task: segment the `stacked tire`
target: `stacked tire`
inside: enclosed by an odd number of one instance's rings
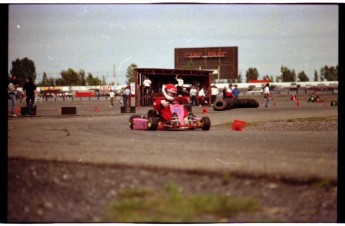
[[[222,99],[216,100],[213,104],[213,108],[215,111],[219,111],[228,110],[235,108],[257,108],[259,107],[259,103],[254,99],[241,99],[233,98],[229,98],[227,99]]]

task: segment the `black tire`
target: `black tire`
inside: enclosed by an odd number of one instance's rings
[[[159,113],[155,110],[151,109],[152,110],[149,110],[147,114],[147,118],[153,117],[157,117],[158,118],[159,117]]]
[[[256,108],[260,105],[259,104],[256,100],[252,99],[238,99],[236,104],[236,108]]]
[[[225,100],[228,102],[227,110],[228,109],[236,108],[238,105],[238,99],[236,98],[229,98]]]
[[[153,131],[157,130],[158,126],[158,120],[157,118],[153,116],[154,117],[149,117],[148,119],[147,126],[149,130]]]
[[[202,130],[207,131],[209,130],[211,126],[211,122],[209,118],[210,117],[202,117],[201,120],[202,126]]]
[[[216,111],[222,111],[228,109],[228,102],[224,100],[216,100],[213,104],[213,109]]]
[[[140,115],[132,115],[129,119],[129,123],[128,121],[129,124],[129,126],[132,130],[133,128],[133,119],[136,118],[142,118],[142,116]]]

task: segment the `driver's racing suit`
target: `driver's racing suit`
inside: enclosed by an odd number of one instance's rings
[[[161,119],[163,119],[163,121],[171,121],[172,119],[172,113],[169,106],[174,103],[169,101],[168,101],[163,98],[156,98],[153,104],[153,109],[159,112]],[[184,109],[184,117],[182,118],[186,118],[188,115],[188,113],[185,107]]]

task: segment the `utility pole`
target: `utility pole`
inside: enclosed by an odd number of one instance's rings
[[[115,64],[114,67],[114,88],[116,88],[116,75]]]

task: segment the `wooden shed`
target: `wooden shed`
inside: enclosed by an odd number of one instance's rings
[[[211,80],[212,70],[197,70],[175,69],[170,69],[148,68],[134,68],[135,92],[135,107],[151,105],[153,103],[153,99],[162,95],[161,91],[163,84],[178,84],[175,78],[178,74],[184,81],[184,87],[189,87],[196,84],[199,88],[203,87],[207,93],[206,93],[208,101],[210,104],[211,92]],[[150,95],[144,95],[144,89],[143,82],[145,77],[147,77],[152,81]]]

